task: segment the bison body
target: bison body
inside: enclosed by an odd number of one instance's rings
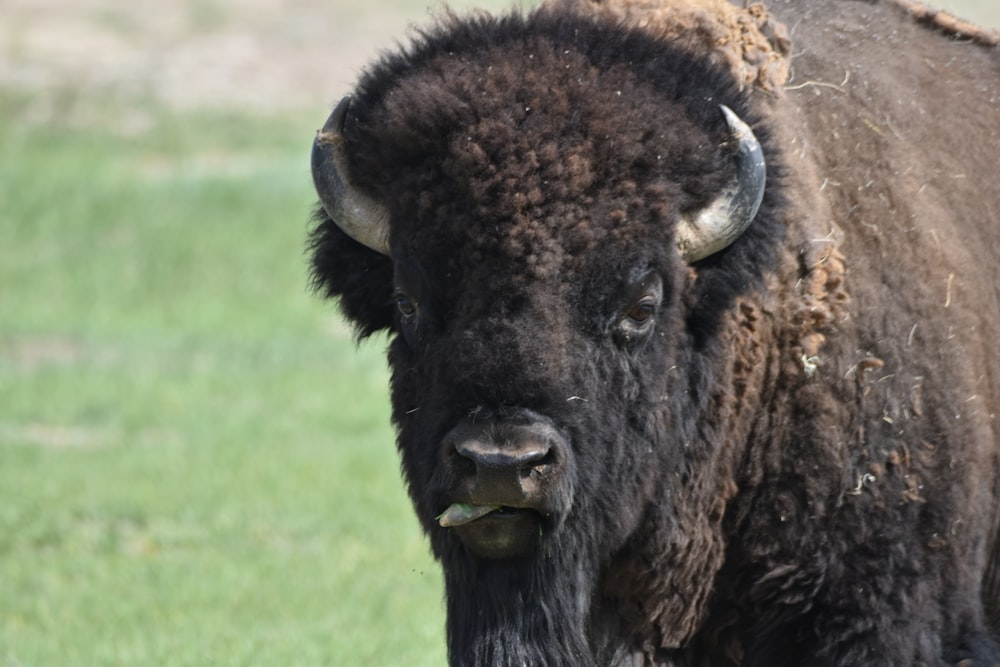
[[[947,35],[891,2],[777,0],[768,11],[791,29],[791,77],[782,89],[755,88],[693,39],[668,39],[641,25],[562,1],[523,16],[448,18],[370,69],[317,138],[313,169],[324,204],[312,240],[315,280],[364,334],[391,331],[392,404],[406,483],[446,582],[449,653],[453,665],[940,665],[1000,663],[988,618],[998,602],[995,568],[1000,440],[1000,178],[1000,50]],[[705,219],[719,213],[742,223],[701,242]],[[745,174],[762,155],[768,176],[761,192]]]

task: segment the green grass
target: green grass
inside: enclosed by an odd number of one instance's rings
[[[316,118],[255,119],[236,116],[155,116],[148,130],[130,135],[90,128],[13,124],[17,103],[5,100],[0,111],[0,665],[436,665],[444,663],[441,581],[405,496],[389,426],[383,339],[356,346],[332,307],[307,292],[304,247],[311,193],[307,154]]]

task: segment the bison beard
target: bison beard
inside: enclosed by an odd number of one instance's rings
[[[547,557],[524,560],[490,562],[464,556],[446,558],[445,577],[447,600],[449,654],[453,664],[470,665],[550,665],[571,664],[585,667],[596,664],[586,633],[595,571],[594,563],[579,548],[567,550],[563,544],[555,543]]]
[[[771,8],[806,46],[790,51],[783,27],[757,4],[745,9],[721,0],[552,0],[528,15],[447,17],[401,52],[384,56],[332,113],[314,143],[313,175],[321,203],[312,240],[315,285],[339,303],[361,337],[389,330],[393,416],[407,489],[446,579],[449,657],[455,666],[763,667],[1000,664],[1000,651],[985,620],[999,618],[1000,370],[993,333],[1000,328],[1000,278],[996,261],[1000,205],[994,175],[1000,136],[1000,49],[950,40],[913,19],[913,1],[774,0]]]

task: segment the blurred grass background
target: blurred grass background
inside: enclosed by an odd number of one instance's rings
[[[383,338],[356,347],[332,307],[308,294],[304,242],[313,201],[307,155],[314,131],[369,58],[404,37],[407,24],[426,16],[424,0],[385,0],[381,3],[305,0],[185,0],[173,3],[102,0],[9,0],[0,6],[0,666],[125,665],[439,665],[445,663],[440,576],[413,517],[400,478],[388,416]],[[944,2],[958,14],[1000,27],[1000,7],[991,0],[973,2]],[[454,7],[503,8],[507,1],[452,2]]]
[[[100,129],[0,127],[0,268],[4,310],[0,350],[0,665],[410,664],[402,656],[417,655],[417,664],[433,664],[441,656],[439,584],[399,483],[386,406],[386,376],[379,341],[356,350],[344,325],[306,292],[302,248],[310,197],[300,139],[272,121],[208,114],[162,115],[149,132],[125,139]]]

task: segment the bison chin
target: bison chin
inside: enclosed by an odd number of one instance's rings
[[[596,665],[592,648],[588,643],[588,616],[596,578],[591,557],[578,545],[550,544],[547,537],[541,551],[530,557],[499,560],[477,558],[458,545],[442,559],[447,591],[447,628],[450,665],[500,667],[530,665],[572,665],[590,667]]]

